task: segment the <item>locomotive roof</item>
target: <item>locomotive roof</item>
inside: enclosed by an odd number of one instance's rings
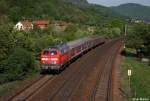
[[[62,44],[58,44],[50,45],[46,48],[44,49],[57,49],[62,48],[68,44],[66,43],[60,43]]]
[[[68,46],[70,47],[68,48],[73,48],[74,46],[79,45],[83,43],[94,39],[101,38],[104,36],[96,35],[92,35],[90,36],[82,37],[82,38],[72,41],[68,42],[64,42],[64,43],[49,45],[46,49],[45,47],[45,50],[52,49],[59,49],[64,48]]]

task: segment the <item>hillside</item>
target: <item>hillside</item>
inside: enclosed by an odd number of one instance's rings
[[[84,5],[88,5],[88,4],[87,0],[63,0],[65,1],[76,4],[81,5],[81,4]]]
[[[110,8],[108,8],[101,6],[89,4],[88,3],[86,0],[14,0],[1,0],[0,3],[0,17],[3,16],[8,17],[11,21],[15,23],[19,20],[23,18],[30,19],[48,19],[63,20],[69,22],[81,23],[88,24],[97,24],[106,23],[114,17],[118,17],[118,14],[114,13]]]
[[[113,10],[122,15],[137,19],[141,19],[146,21],[150,21],[150,7],[141,5],[140,4],[128,3],[129,4],[125,4],[115,7],[111,7]]]

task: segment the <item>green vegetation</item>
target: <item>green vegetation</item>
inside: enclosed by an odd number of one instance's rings
[[[43,19],[58,20],[62,20],[68,22],[78,23],[83,24],[89,24],[91,25],[96,24],[101,25],[105,23],[105,24],[111,20],[111,18],[116,18],[114,17],[120,18],[118,14],[114,12],[110,9],[109,8],[96,5],[88,4],[86,0],[81,1],[71,0],[30,0],[7,0],[1,0],[0,3],[0,9],[2,13],[1,12],[0,16],[5,16],[10,19],[14,23],[19,22],[17,21],[23,18],[30,19]],[[82,4],[82,6],[79,5]]]
[[[137,60],[136,58],[132,57],[125,57],[123,58],[122,71],[123,79],[122,83],[124,90],[128,95],[129,93],[129,85],[127,73],[128,73],[128,69],[131,69],[132,70],[131,83],[131,98],[146,98],[150,99],[149,97],[150,93],[149,90],[150,92],[150,84],[149,86],[150,82],[149,76],[150,72],[150,66],[147,66],[147,64],[142,62],[142,63]]]
[[[22,79],[23,76],[27,73],[35,69],[32,68],[36,67],[33,65],[35,64],[33,55],[27,51],[21,48],[15,48],[15,51],[14,49],[11,55],[10,55],[5,65],[4,66],[3,70],[2,72],[6,75],[1,75],[1,80],[0,80],[1,82],[0,83],[2,83],[8,80],[9,81],[13,81],[18,79]]]
[[[122,15],[125,16],[135,19],[140,19],[146,21],[150,21],[150,12],[149,14],[150,10],[150,7],[141,5],[140,4],[128,3],[129,4],[124,4],[116,7],[112,7],[113,10]]]
[[[135,23],[132,21],[129,20],[125,23],[127,27],[126,33],[127,31],[126,35],[127,33],[126,37],[127,47],[132,48],[136,50],[136,54],[138,58],[142,59],[143,58],[148,58],[149,60],[149,66],[150,64],[150,36],[149,38],[150,34],[150,24],[142,22],[139,22]],[[131,3],[127,3],[129,4],[124,4],[117,7],[112,7],[112,9],[122,15],[126,16],[131,19],[139,19],[144,20],[149,22],[150,20],[150,7],[144,6],[137,4]],[[113,25],[119,25],[119,24],[115,24],[115,19],[113,22]],[[120,24],[120,29],[121,29],[121,25]],[[113,34],[111,35],[115,35],[115,36],[117,35]],[[117,21],[118,23],[120,22],[118,21]]]
[[[130,23],[128,27],[127,34],[127,45],[128,47],[136,49],[136,53],[138,58],[139,56],[138,57],[139,51],[138,53],[139,49],[141,51],[141,55],[140,58],[147,57],[145,58],[149,58],[150,56],[150,36],[149,38],[150,34],[150,25],[148,24],[142,23],[134,24]],[[150,65],[150,62],[149,63]]]
[[[63,0],[67,2],[68,2],[79,5],[88,5],[88,4],[87,0]]]

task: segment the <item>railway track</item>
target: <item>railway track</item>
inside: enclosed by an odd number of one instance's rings
[[[112,72],[113,68],[111,67],[113,67],[114,59],[119,51],[118,48],[118,45],[117,45],[113,48],[114,50],[112,52],[113,54],[109,56],[108,55],[108,59],[105,63],[105,67],[106,67],[103,73],[99,79],[98,81],[98,85],[96,89],[96,93],[94,97],[93,101],[99,101],[100,98],[102,101],[112,101]],[[120,43],[119,47],[121,47],[121,45]]]
[[[47,84],[47,82],[49,82],[53,80],[55,78],[53,76],[47,75],[42,75],[41,77],[34,82],[23,89],[16,94],[7,100],[10,101],[22,101],[26,100],[31,96],[32,96],[33,93],[39,90],[41,89],[39,88],[41,88]]]
[[[117,39],[96,48],[86,54],[70,65],[68,68],[58,75],[53,76],[51,75],[46,75],[41,78],[28,87],[23,90],[19,93],[9,99],[9,101],[100,101],[98,100],[105,101],[112,101],[112,89],[112,84],[111,80],[112,72],[112,67],[115,57],[118,53],[118,51],[122,44],[122,40],[121,39]]]

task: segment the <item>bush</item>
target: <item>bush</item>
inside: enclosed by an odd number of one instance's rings
[[[5,66],[3,75],[1,75],[2,78],[0,79],[0,83],[2,83],[10,81],[19,80],[24,78],[27,73],[35,71],[35,61],[33,55],[29,52],[24,49],[20,48],[15,48],[17,49],[14,49],[12,53],[9,57],[7,61],[7,65]]]

